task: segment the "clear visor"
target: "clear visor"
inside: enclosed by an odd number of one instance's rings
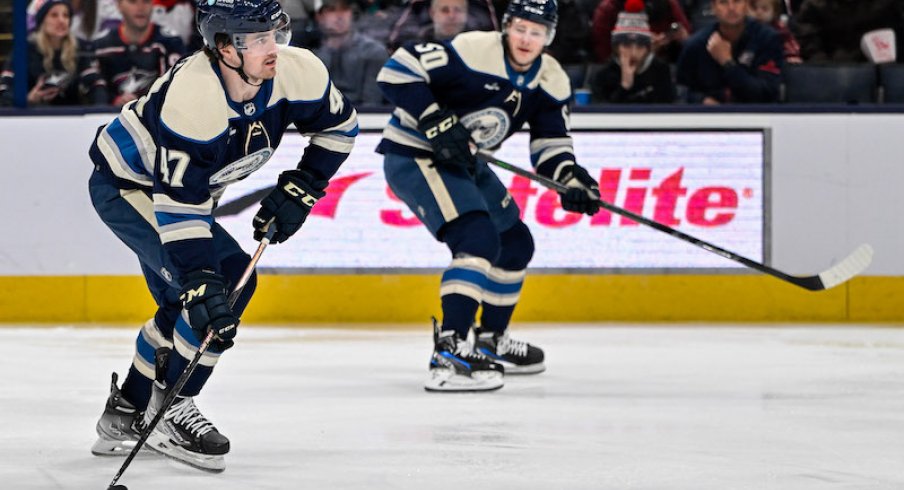
[[[275,28],[268,31],[248,33],[233,33],[233,44],[236,49],[245,51],[256,54],[264,54],[271,51],[274,46],[280,47],[287,46],[291,39],[291,32],[289,24],[289,18],[287,14],[282,13]]]
[[[555,27],[542,23],[532,21],[518,17],[511,17],[505,25],[505,28],[510,30],[520,35],[542,40],[545,46],[549,46],[552,42],[555,36]]]

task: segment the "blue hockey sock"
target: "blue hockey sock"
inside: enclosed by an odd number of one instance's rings
[[[466,337],[469,329],[474,320],[486,282],[486,272],[489,268],[489,263],[485,258],[467,256],[455,258],[443,275],[440,290],[443,313],[443,330],[455,330],[462,338]]]

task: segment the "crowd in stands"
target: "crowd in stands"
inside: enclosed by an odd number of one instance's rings
[[[590,94],[592,104],[680,103],[712,105],[731,103],[770,103],[783,101],[784,74],[795,65],[880,63],[872,53],[880,48],[904,56],[904,0],[559,0],[558,32],[548,51],[566,70],[576,91]],[[28,10],[28,105],[122,105],[146,93],[153,81],[182,57],[201,48],[201,40],[194,27],[193,0],[32,0]],[[292,21],[292,44],[310,49],[325,63],[335,83],[355,104],[380,107],[384,102],[375,82],[377,73],[394,50],[405,43],[449,40],[464,30],[498,30],[508,0],[281,0]],[[0,105],[12,104],[13,63],[10,55],[0,77]]]

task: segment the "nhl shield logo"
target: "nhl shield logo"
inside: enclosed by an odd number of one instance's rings
[[[244,114],[247,116],[251,116],[255,114],[256,110],[255,104],[252,102],[248,102],[246,103],[245,103],[243,108],[244,110]]]

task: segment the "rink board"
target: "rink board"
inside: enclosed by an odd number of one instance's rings
[[[529,274],[514,321],[530,322],[605,322],[609,321],[648,322],[688,321],[755,322],[904,322],[904,305],[898,300],[904,292],[904,277],[863,276],[829,290],[813,293],[762,275],[603,275]],[[439,315],[438,274],[275,275],[261,274],[258,289],[243,320],[252,323],[426,323],[431,315]],[[154,306],[141,276],[47,276],[43,277],[0,277],[0,322],[142,322],[153,314]]]

